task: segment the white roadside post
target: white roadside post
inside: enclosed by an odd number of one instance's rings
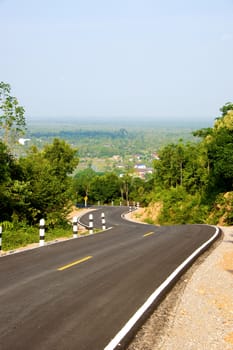
[[[101,214],[102,228],[102,230],[106,230],[106,226],[105,215],[103,211]]]
[[[77,216],[74,216],[72,221],[73,225],[73,238],[77,238],[78,234],[78,220]]]
[[[0,254],[1,256],[2,246],[2,226],[0,226]]]
[[[89,234],[93,234],[93,214],[89,214]]]
[[[44,246],[45,242],[44,240],[45,238],[45,221],[44,219],[40,219],[39,230],[40,241],[39,242],[39,246]]]

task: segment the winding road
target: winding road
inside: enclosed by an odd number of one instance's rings
[[[145,312],[150,312],[150,307],[158,303],[161,296],[180,274],[202,250],[201,245],[205,250],[219,234],[215,227],[203,225],[186,225],[163,227],[141,224],[125,220],[121,215],[128,209],[125,207],[104,207],[93,211],[94,221],[94,227],[101,227],[101,212],[105,213],[107,230],[82,238],[73,239],[57,244],[49,245],[36,249],[25,251],[0,258],[0,350],[74,350],[110,350],[116,347],[120,349],[119,343],[123,346],[128,340],[132,331],[140,325],[141,317],[137,317],[139,311],[150,300]],[[156,297],[151,298],[161,285],[165,285]],[[88,224],[88,214],[80,218],[83,223]],[[171,274],[173,277],[166,284]],[[184,261],[188,262],[183,266]]]

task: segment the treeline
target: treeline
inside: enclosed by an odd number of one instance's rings
[[[47,131],[42,131],[32,132],[30,136],[40,138],[42,137],[51,138],[57,137],[56,138],[68,139],[72,139],[76,138],[80,139],[87,138],[108,138],[112,139],[119,138],[124,138],[128,137],[128,132],[126,129],[122,128],[120,129],[115,131],[99,130],[85,130],[79,129],[81,130],[67,131],[59,131],[55,132]]]
[[[77,173],[74,177],[73,184],[76,195],[77,205],[83,205],[86,197],[87,203],[92,205],[95,204],[100,204],[102,205],[114,203],[114,205],[127,205],[128,203],[139,202],[142,200],[142,194],[144,194],[149,190],[148,185],[150,186],[150,183],[143,180],[137,177],[133,177],[131,173],[127,173],[120,178],[115,172],[110,172],[101,174],[96,172],[91,167]]]

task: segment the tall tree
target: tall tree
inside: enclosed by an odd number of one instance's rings
[[[74,192],[76,193],[77,197],[77,202],[81,204],[84,200],[84,198],[89,199],[89,195],[91,196],[90,190],[91,188],[91,184],[98,175],[97,174],[91,167],[89,167],[77,173],[74,177],[73,182]]]
[[[208,148],[208,154],[210,161],[211,173],[211,177],[212,183],[218,192],[225,192],[233,190],[233,104],[229,103],[221,108],[222,116],[216,120],[211,135],[207,135],[204,141]]]
[[[8,146],[12,146],[16,141],[18,137],[24,133],[26,126],[25,117],[24,115],[25,111],[23,107],[19,105],[18,101],[15,97],[11,96],[11,88],[9,84],[0,81],[0,128],[2,132],[3,138],[3,142],[7,144]]]
[[[21,171],[18,163],[11,154],[7,146],[1,140],[0,142],[0,193],[1,197],[0,202],[0,221],[6,220],[10,221],[15,211],[19,206],[19,201],[23,202],[21,201],[25,193],[18,194],[22,190],[22,186],[20,186]]]
[[[208,159],[209,181],[209,194],[213,193],[214,195],[221,192],[233,191],[233,103],[229,102],[220,108],[221,113],[220,117],[216,118],[214,125],[212,128],[198,130],[193,134],[203,138],[202,144],[205,148],[207,152]]]
[[[70,145],[63,140],[56,138],[55,137],[52,144],[49,144],[45,146],[43,154],[44,154],[44,158],[48,160],[50,163],[52,169],[51,169],[54,175],[59,176],[62,180],[62,178],[67,176],[67,174],[71,174],[73,172],[79,161],[78,157],[76,156],[77,150],[72,148]]]

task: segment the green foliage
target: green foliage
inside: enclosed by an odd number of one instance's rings
[[[95,172],[92,168],[88,168],[83,170],[76,173],[73,180],[73,185],[74,191],[77,196],[77,203],[82,204],[84,201],[84,197],[87,196],[89,204],[96,204],[99,202],[102,204],[106,204],[111,203],[113,200],[115,204],[124,203],[128,201],[135,202],[142,202],[144,197],[146,196],[146,192],[149,188],[148,186],[146,187],[147,182],[139,178],[133,177],[132,174],[127,174],[121,177],[112,172],[100,173]]]
[[[10,146],[15,143],[19,135],[23,134],[25,130],[26,124],[24,115],[25,111],[23,107],[19,105],[18,100],[14,97],[10,95],[11,89],[10,85],[0,81],[0,131],[2,132],[4,144],[5,143]]]
[[[84,201],[84,197],[89,197],[91,186],[91,184],[98,175],[92,168],[87,168],[75,174],[73,181],[73,190],[75,194],[76,192],[76,199],[77,203],[81,203]]]
[[[233,110],[229,110],[229,111],[216,121],[214,126],[212,135],[206,137],[204,143],[205,141],[208,151],[208,157],[209,155],[211,173],[210,174],[211,184],[214,189],[218,187],[218,192],[227,192],[233,190]]]
[[[0,175],[1,173],[0,180],[0,185],[9,180],[10,180],[13,166],[14,161],[6,145],[0,140]]]
[[[71,174],[74,170],[78,164],[78,159],[76,156],[77,150],[70,147],[69,144],[62,140],[55,138],[57,139],[54,139],[52,144],[50,144],[46,145],[43,151],[43,157],[50,163],[51,167],[51,173],[57,177],[61,180],[65,178],[66,178],[67,174]]]
[[[59,226],[59,225],[54,226],[56,227],[51,228],[51,227],[47,230],[45,232],[45,241],[49,242],[59,238],[72,237],[73,235],[72,226],[70,225],[66,222]]]
[[[193,195],[186,192],[183,186],[178,186],[178,187],[167,190],[162,191],[159,196],[160,201],[162,200],[163,204],[161,212],[158,219],[158,222],[163,225],[174,224],[185,224],[189,223],[191,224],[204,223],[208,212],[208,207],[201,203],[201,197],[199,193]]]
[[[91,183],[90,196],[93,202],[98,202],[99,200],[102,204],[109,203],[114,200],[119,198],[120,197],[120,193],[119,178],[116,174],[112,173],[106,173],[106,174],[95,177]]]
[[[221,225],[233,225],[233,190],[232,192],[220,193],[217,196],[213,204],[213,206],[209,216],[207,222],[211,224],[216,224],[220,221]]]
[[[162,188],[167,189],[182,186],[190,193],[194,193],[198,190],[199,191],[204,190],[207,185],[208,177],[208,160],[206,152],[200,145],[188,143],[186,145],[180,142],[177,144],[171,144],[164,147],[159,153],[160,159],[154,161],[155,177],[156,184]]]
[[[0,221],[10,221],[16,223],[23,221],[32,224],[37,224],[40,218],[48,219],[48,225],[53,226],[65,222],[70,207],[73,203],[74,197],[72,179],[69,175],[78,164],[78,159],[76,155],[76,150],[72,149],[68,144],[61,140],[56,139],[51,145],[47,145],[45,150],[39,151],[34,147],[29,150],[27,155],[17,160],[11,156],[7,147],[0,141],[0,162],[1,173],[0,188],[1,192],[0,213]]]
[[[23,246],[37,242],[38,244],[39,240],[39,232],[38,228],[27,225],[25,222],[21,222],[10,227],[5,227],[2,234],[2,247],[4,251],[6,251],[16,249]]]
[[[26,157],[20,159],[19,162],[23,172],[23,177],[28,196],[24,202],[28,201],[29,207],[19,213],[25,215],[25,219],[32,223],[37,221],[42,217],[49,220],[49,224],[53,226],[61,221],[64,221],[74,198],[72,178],[67,175],[72,172],[78,163],[78,159],[76,156],[76,150],[73,150],[68,144],[63,141],[55,139],[53,144],[46,146],[44,150],[40,152],[35,148],[31,149]]]
[[[0,181],[0,191],[1,195],[0,208],[0,221],[10,221],[15,207],[17,206],[17,197],[16,192],[20,190],[19,185],[20,181],[18,180],[21,176],[21,172],[20,168],[15,160],[11,154],[7,146],[0,141],[0,170],[1,174]]]
[[[27,245],[35,243],[39,243],[39,229],[38,225],[36,226],[30,226],[25,222],[21,221],[21,222],[13,224],[6,224],[2,223],[3,225],[2,242],[2,249],[5,251],[13,250],[18,248],[27,246]],[[71,225],[65,224],[61,226],[57,226],[53,229],[49,229],[46,221],[45,241],[51,241],[60,238],[67,237],[71,238],[73,234]]]
[[[160,160],[154,160],[154,189],[150,196],[154,201],[159,200],[163,202],[163,207],[159,220],[160,224],[197,223],[211,222],[216,223],[223,216],[226,224],[232,223],[232,206],[232,196],[226,198],[223,193],[233,191],[233,104],[228,103],[221,108],[222,116],[216,120],[213,128],[200,130],[193,134],[203,138],[199,144],[189,143],[184,144],[181,142],[174,144],[170,144],[162,148],[159,153]]]
[[[224,106],[220,108],[220,110],[222,113],[222,117],[226,116],[227,115],[229,111],[233,111],[233,103],[229,102],[227,102]]]

